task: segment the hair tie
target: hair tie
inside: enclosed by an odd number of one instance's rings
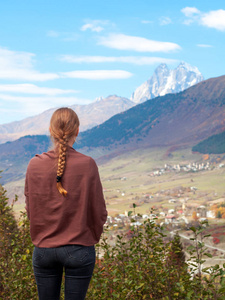
[[[61,178],[63,178],[61,176],[57,176],[56,179],[57,182],[61,182]]]

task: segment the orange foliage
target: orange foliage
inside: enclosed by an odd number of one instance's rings
[[[203,160],[208,160],[209,158],[209,154],[205,154],[204,156],[203,154]]]
[[[221,218],[225,219],[225,203],[218,203],[220,204],[216,204],[212,205],[211,210],[214,211],[216,217],[220,216]]]
[[[192,215],[193,220],[195,221],[199,220],[198,219],[196,211],[194,211]]]

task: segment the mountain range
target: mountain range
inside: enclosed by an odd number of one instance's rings
[[[118,113],[125,111],[139,103],[143,102],[150,99],[170,93],[177,93],[203,80],[203,77],[196,67],[194,67],[182,61],[175,70],[171,70],[164,64],[159,65],[151,78],[135,90],[130,100],[126,98],[113,95],[106,97],[107,98],[100,97],[90,104],[86,105],[74,105],[70,107],[77,112],[80,119],[81,126],[80,127],[80,131],[84,131],[102,123]],[[14,122],[7,124],[0,125],[0,143],[4,143],[4,142],[18,139],[20,137],[27,135],[48,134],[49,123],[51,116],[55,109],[50,109],[36,116],[30,117],[23,120]]]
[[[98,99],[92,103],[87,105],[74,105],[70,107],[78,114],[81,124],[80,131],[83,131],[93,127],[103,122],[108,119],[112,116],[116,114],[126,110],[135,105],[131,100],[121,97],[115,95],[111,95],[106,98],[102,98]],[[16,140],[20,137],[27,135],[48,134],[50,119],[52,115],[56,108],[52,108],[36,116],[30,117],[23,120],[1,125],[0,126],[0,143],[12,140]]]
[[[146,101],[112,117],[103,123],[90,129],[80,133],[78,143],[76,143],[75,148],[84,153],[89,154],[103,161],[124,152],[128,152],[134,149],[141,148],[164,147],[168,149],[172,147],[191,147],[212,135],[222,133],[225,129],[225,75],[217,78],[212,78],[201,82],[193,86],[182,92],[174,94],[169,94]],[[48,150],[50,143],[49,137],[43,136],[28,136],[12,142],[8,142],[0,145],[0,169],[4,169],[2,181],[5,182],[19,179],[24,177],[28,160],[36,153],[40,153]]]

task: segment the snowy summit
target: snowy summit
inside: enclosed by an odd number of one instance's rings
[[[136,103],[140,103],[158,96],[163,96],[169,93],[176,93],[184,90],[198,83],[204,79],[198,68],[182,61],[177,68],[170,70],[166,64],[161,64],[157,67],[152,76],[149,80],[145,82],[135,90],[135,91],[132,95],[131,100]]]

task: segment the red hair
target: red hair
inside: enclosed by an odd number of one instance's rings
[[[77,115],[73,110],[69,108],[64,107],[56,110],[53,114],[50,121],[50,133],[57,147],[58,151],[58,166],[57,171],[56,182],[57,188],[62,195],[65,196],[67,195],[67,191],[62,187],[61,180],[64,172],[66,160],[66,155],[67,147],[68,143],[71,139],[76,137],[78,133],[79,124],[79,119]]]

